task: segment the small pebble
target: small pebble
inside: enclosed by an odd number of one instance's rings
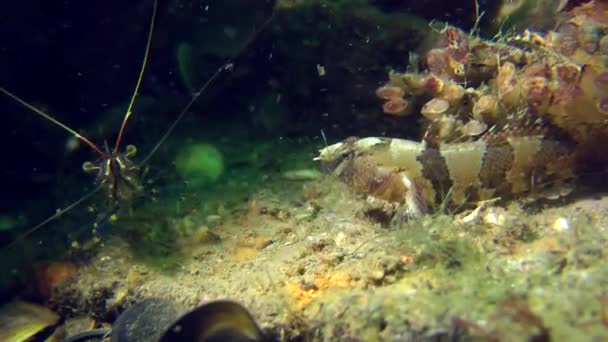
[[[560,217],[556,219],[553,225],[553,228],[558,231],[565,231],[569,229],[569,223],[567,219],[563,217]]]
[[[322,173],[315,169],[299,169],[297,170],[291,170],[283,172],[280,176],[284,179],[294,181],[307,181],[319,179],[322,175]]]

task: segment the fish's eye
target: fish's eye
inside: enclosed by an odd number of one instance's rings
[[[354,152],[350,150],[348,150],[339,153],[336,159],[339,163],[340,162],[351,160],[354,155]]]

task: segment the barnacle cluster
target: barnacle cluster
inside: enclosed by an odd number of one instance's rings
[[[531,122],[543,121],[576,143],[585,147],[597,158],[599,149],[608,139],[608,3],[598,0],[591,0],[564,13],[563,19],[552,32],[533,32],[526,30],[521,34],[509,37],[503,36],[495,40],[487,40],[450,26],[441,29],[441,39],[438,46],[428,51],[424,59],[426,72],[390,72],[388,82],[377,90],[378,97],[384,100],[383,112],[393,115],[407,115],[420,112],[424,118],[424,122],[437,125],[440,139],[447,142],[468,137],[472,139],[494,125],[506,125],[516,117]]]

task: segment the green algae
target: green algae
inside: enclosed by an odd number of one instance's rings
[[[416,255],[416,265],[419,267],[440,266],[447,269],[463,267],[471,263],[477,262],[480,257],[479,252],[475,246],[470,236],[463,234],[459,236],[456,235],[451,222],[452,218],[446,215],[434,215],[423,218],[419,221],[411,222],[400,228],[402,230],[395,234],[400,234],[401,248],[405,251]]]
[[[182,148],[176,158],[175,164],[177,172],[187,181],[191,183],[193,186],[197,187],[216,182],[224,172],[224,159],[222,154],[215,146],[208,144],[191,144]]]
[[[181,250],[178,247],[178,241],[180,234],[179,230],[171,224],[170,218],[177,214],[166,207],[154,206],[150,206],[145,208],[139,208],[133,215],[126,215],[118,219],[114,224],[113,230],[115,235],[119,237],[127,243],[134,259],[138,263],[142,263],[154,269],[164,272],[172,273],[176,270],[183,255]]]
[[[419,224],[412,224],[393,234],[397,237],[394,247],[401,251],[413,251],[416,256],[414,265],[401,274],[399,280],[385,289],[378,289],[374,295],[397,300],[391,293],[416,294],[403,299],[400,305],[383,307],[383,314],[396,320],[403,319],[423,330],[427,327],[451,327],[454,319],[469,322],[467,333],[487,338],[527,339],[545,327],[554,338],[567,340],[581,339],[589,333],[605,337],[607,333],[598,320],[598,312],[604,311],[602,300],[608,279],[608,267],[600,249],[606,237],[589,223],[575,223],[579,238],[574,250],[564,255],[553,252],[533,249],[524,255],[510,255],[488,247],[494,238],[502,236],[499,231],[491,235],[481,230],[469,230],[465,238],[458,238],[464,227],[450,223],[445,216],[423,219]],[[395,331],[385,335],[378,329],[370,331],[368,325],[375,326],[373,322],[367,322],[361,327],[371,339],[394,336]],[[517,319],[518,311],[526,311],[537,318]],[[521,240],[521,248],[532,247],[533,242]],[[483,327],[482,331],[469,328],[474,324]],[[582,254],[590,257],[578,259]]]
[[[15,218],[15,217],[3,215],[4,216],[0,216],[0,231],[9,231],[15,228],[20,224],[19,219]]]

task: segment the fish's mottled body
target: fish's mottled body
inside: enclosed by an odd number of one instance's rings
[[[456,209],[464,207],[468,203],[500,197],[507,198],[535,191],[573,177],[575,156],[569,145],[558,141],[545,139],[541,136],[509,137],[492,136],[478,141],[446,144],[437,147],[409,140],[375,137],[359,139],[351,138],[322,149],[317,159],[324,170],[338,177],[356,191],[365,193],[376,198],[403,205],[407,216],[418,217],[444,203],[450,208]]]

